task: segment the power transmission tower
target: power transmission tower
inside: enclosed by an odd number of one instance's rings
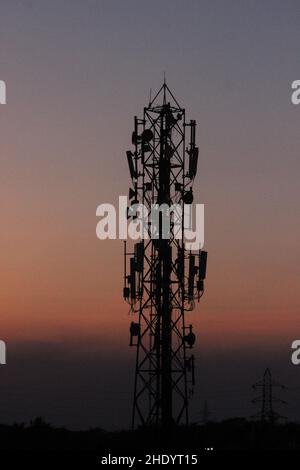
[[[184,214],[185,208],[193,203],[192,184],[197,172],[198,148],[195,143],[196,121],[185,122],[185,111],[179,104],[165,82],[144,110],[143,118],[134,117],[134,131],[132,135],[133,151],[127,151],[128,163],[133,186],[129,192],[130,206],[128,210],[128,217],[133,223],[141,221],[136,210],[140,202],[151,221],[147,229],[149,237],[135,243],[130,251],[124,242],[124,263],[125,267],[123,295],[130,305],[131,312],[137,315],[137,321],[132,322],[130,328],[130,345],[136,347],[136,365],[132,421],[132,427],[139,425],[154,425],[169,427],[174,424],[188,423],[188,402],[195,381],[194,372],[194,355],[189,353],[196,341],[192,326],[185,323],[185,313],[194,309],[195,299],[199,299],[203,295],[207,253],[200,249],[195,252],[186,250],[184,239],[187,227],[183,216],[181,223],[177,223],[176,210]],[[165,220],[169,220],[168,230],[164,227]],[[177,204],[177,209],[173,212],[173,204]],[[156,215],[154,209],[161,208]],[[179,231],[182,235],[181,239],[177,237]]]
[[[280,384],[273,381],[270,369],[268,367],[264,373],[263,379],[252,386],[254,390],[261,389],[261,395],[253,400],[251,401],[254,403],[261,403],[261,412],[253,417],[260,417],[261,422],[266,422],[272,424],[277,420],[284,417],[276,413],[273,408],[273,404],[276,403],[286,404],[286,402],[278,398],[273,395],[273,388],[285,389],[285,386]]]
[[[210,419],[210,417],[212,414],[209,409],[207,401],[205,400],[202,412],[202,424],[204,424],[205,425],[209,423]]]

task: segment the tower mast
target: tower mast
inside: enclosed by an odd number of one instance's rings
[[[185,326],[185,313],[194,309],[194,302],[203,295],[207,253],[199,249],[195,253],[186,249],[184,235],[187,228],[184,217],[178,217],[178,212],[184,215],[185,208],[193,203],[192,185],[197,172],[198,148],[195,143],[195,121],[185,122],[185,110],[181,108],[165,81],[157,94],[144,109],[143,118],[134,117],[134,130],[132,136],[133,151],[127,151],[127,158],[133,187],[129,191],[130,206],[127,217],[134,223],[143,223],[145,212],[151,222],[147,226],[146,235],[129,252],[125,242],[124,259],[125,268],[123,296],[130,306],[130,311],[137,316],[137,320],[131,322],[130,331],[130,345],[136,347],[136,366],[133,407],[132,426],[141,425],[158,425],[167,428],[174,424],[188,423],[188,399],[191,394],[194,383],[194,357],[190,352],[196,339],[191,326]],[[189,128],[190,134],[188,147],[186,147],[186,134]],[[143,204],[143,215],[139,214],[139,203]]]

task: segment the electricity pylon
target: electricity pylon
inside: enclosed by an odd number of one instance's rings
[[[273,395],[273,388],[285,389],[285,386],[280,384],[273,381],[270,369],[268,367],[264,373],[263,379],[252,386],[255,390],[261,389],[261,395],[253,400],[251,401],[254,403],[261,403],[261,410],[259,414],[255,415],[255,417],[260,417],[261,422],[266,422],[272,424],[277,420],[283,417],[276,413],[273,408],[273,404],[276,403],[286,404],[286,402],[278,398]]]

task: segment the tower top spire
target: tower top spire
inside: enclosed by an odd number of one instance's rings
[[[166,76],[164,71],[164,80],[162,85],[157,92],[152,99],[152,92],[150,98],[149,108],[164,105],[168,103],[175,109],[172,110],[176,110],[179,112],[181,108],[181,107],[174,95],[170,89],[166,82]]]

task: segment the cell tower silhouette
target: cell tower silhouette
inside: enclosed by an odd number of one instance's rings
[[[286,404],[286,402],[278,398],[273,395],[273,388],[285,389],[285,386],[280,384],[273,381],[270,369],[268,367],[264,373],[263,379],[252,386],[255,390],[261,389],[261,395],[253,400],[251,401],[254,403],[261,403],[261,412],[253,417],[259,417],[262,422],[273,424],[279,419],[284,417],[275,412],[273,408],[273,404],[276,403]]]
[[[136,347],[136,361],[132,423],[132,427],[151,425],[166,427],[181,423],[188,423],[188,401],[192,394],[195,381],[194,364],[194,355],[190,353],[195,341],[192,325],[185,325],[185,313],[194,309],[195,300],[203,296],[206,271],[207,252],[201,250],[193,251],[187,250],[184,242],[187,225],[184,217],[177,223],[176,210],[183,213],[193,202],[192,185],[197,172],[198,148],[195,143],[195,134],[196,122],[192,120],[186,124],[185,111],[179,104],[165,82],[144,110],[143,118],[134,117],[134,130],[132,136],[133,151],[127,151],[127,158],[133,186],[129,191],[131,205],[128,209],[128,218],[138,222],[137,208],[139,203],[143,204],[151,221],[147,229],[150,238],[135,243],[130,252],[124,242],[124,288],[123,295],[130,305],[130,311],[138,316],[137,321],[130,323],[130,345]],[[161,208],[158,212],[158,219],[154,217],[154,209],[157,205]],[[170,225],[167,231],[164,224],[167,219]],[[182,233],[182,238],[177,237],[178,231]],[[189,141],[187,145],[187,133],[189,133]],[[173,211],[174,203],[178,209]]]

